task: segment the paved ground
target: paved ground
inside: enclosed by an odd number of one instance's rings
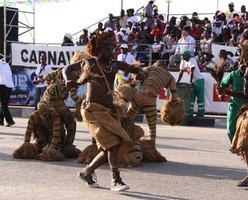
[[[102,166],[96,171],[101,188],[99,189],[89,189],[76,175],[83,166],[82,164],[78,164],[75,159],[70,159],[60,162],[43,162],[32,160],[21,160],[13,159],[11,155],[14,150],[20,146],[23,142],[27,118],[15,118],[16,125],[12,127],[0,127],[0,200],[32,200],[36,199],[43,200],[66,200],[70,199],[77,200],[97,200],[125,200],[134,199],[157,200],[163,199],[176,200],[243,200],[247,198],[247,188],[238,188],[234,185],[246,174],[245,165],[237,156],[233,155],[228,152],[229,142],[224,129],[220,128],[188,127],[184,126],[176,127],[172,127],[164,125],[158,125],[157,149],[167,158],[168,162],[164,163],[144,163],[142,167],[136,168],[121,169],[121,174],[125,182],[129,184],[131,189],[125,192],[119,193],[114,193],[109,190],[110,182],[110,175],[107,165]],[[75,142],[78,148],[83,149],[90,144],[91,139],[84,127],[82,123],[78,123],[78,129]],[[147,132],[147,124],[140,124]]]

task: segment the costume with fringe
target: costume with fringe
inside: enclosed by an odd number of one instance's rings
[[[65,157],[62,153],[63,141],[65,137],[64,133],[64,129],[61,125],[60,115],[54,109],[49,107],[45,102],[39,102],[38,105],[38,110],[33,112],[29,118],[25,134],[24,144],[19,147],[13,154],[13,158],[30,159],[37,159],[47,161],[55,161],[64,160]],[[30,143],[32,135],[35,140],[35,144]]]
[[[141,89],[139,90],[128,85],[124,85],[117,88],[117,92],[118,96],[126,101],[131,101],[131,106],[128,111],[127,115],[129,119],[133,121],[138,111],[142,108],[146,116],[148,122],[149,130],[149,137],[144,137],[140,139],[140,144],[143,155],[143,161],[158,162],[163,162],[167,159],[159,153],[156,149],[155,145],[156,133],[157,114],[156,103],[156,98],[163,88],[168,88],[171,93],[176,93],[176,89],[177,89],[174,77],[166,70],[166,64],[162,61],[158,61],[150,67],[144,68],[145,73],[146,72],[147,76],[142,85]],[[178,113],[174,112],[171,115],[171,110],[175,110],[175,102],[179,101],[179,99],[173,99],[174,103],[169,106],[169,113],[167,108],[163,113],[164,117],[163,115],[162,119],[168,118],[165,121],[173,125],[177,125],[181,122],[184,117],[185,113],[184,105],[182,100],[178,103],[177,103],[176,108],[181,108],[176,110],[180,112]]]
[[[68,98],[68,97],[70,93],[71,98],[77,103],[75,104],[79,104],[82,102],[82,98],[80,98],[77,94],[77,90],[75,89],[68,90],[65,85],[65,81],[62,74],[62,69],[59,69],[49,74],[45,77],[45,80],[48,84],[47,88],[43,95],[42,100],[46,101],[48,104],[58,112],[61,118],[62,123],[64,124],[66,130],[65,147],[65,153],[68,158],[78,157],[80,150],[76,148],[73,144],[75,138],[76,130],[76,122],[72,113],[69,108],[66,104],[64,100]],[[77,72],[74,76],[76,80],[77,79],[79,78],[79,73],[81,72]]]

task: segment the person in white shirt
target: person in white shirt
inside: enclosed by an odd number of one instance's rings
[[[186,50],[185,51],[181,53],[182,57],[182,60],[180,64],[180,70],[179,75],[176,83],[180,82],[184,72],[188,73],[188,74],[190,78],[189,82],[192,86],[191,93],[191,100],[190,107],[189,116],[192,117],[194,112],[194,106],[196,98],[197,98],[198,110],[197,116],[203,117],[205,113],[205,105],[204,86],[204,77],[201,73],[196,60],[194,60],[196,59],[191,57],[191,55],[190,51]]]
[[[128,51],[128,46],[127,44],[123,44],[122,43],[121,48],[122,53],[117,56],[117,60],[120,61],[127,62],[125,63],[132,64],[136,62],[136,61],[135,57],[129,52]],[[129,82],[131,79],[132,78],[130,73],[125,72],[121,70],[118,70],[118,72],[116,80],[116,86]]]
[[[9,64],[4,61],[0,60],[0,100],[1,104],[0,113],[0,126],[4,126],[4,117],[7,123],[6,127],[8,127],[15,124],[8,107],[9,103],[9,100],[11,95],[12,89],[14,86],[13,80],[12,77],[12,72],[10,67]]]
[[[173,54],[170,58],[169,65],[170,67],[174,65],[175,62],[180,62],[181,60],[180,54],[181,54],[186,50],[188,50],[190,53],[192,58],[194,56],[195,52],[195,39],[190,35],[191,29],[191,27],[187,25],[185,25],[182,30],[182,36],[178,41],[178,42],[174,55]]]
[[[47,84],[44,79],[47,74],[52,72],[53,71],[50,65],[46,64],[46,57],[43,53],[40,57],[40,63],[37,67],[34,78],[33,82],[36,86],[35,98],[34,107],[35,105],[35,110],[37,110],[37,105],[44,93],[47,87]]]

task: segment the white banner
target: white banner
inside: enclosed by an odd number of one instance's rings
[[[41,54],[45,54],[47,58],[47,64],[51,65],[53,67],[62,67],[69,64],[69,62],[72,56],[74,51],[80,50],[85,51],[85,46],[39,46],[27,44],[12,43],[11,45],[12,63],[13,66],[36,67],[39,63],[39,58]]]

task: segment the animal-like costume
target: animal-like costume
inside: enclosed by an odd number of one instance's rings
[[[166,70],[167,65],[161,59],[151,66],[144,68],[147,76],[142,85],[140,90],[126,86],[121,86],[117,88],[117,92],[121,98],[127,101],[131,101],[131,106],[128,111],[127,117],[133,121],[138,111],[142,108],[147,119],[149,128],[149,134],[147,138],[141,138],[141,147],[143,154],[143,160],[146,161],[156,162],[160,161],[161,162],[166,161],[165,157],[164,157],[157,151],[155,147],[156,131],[157,115],[156,102],[157,97],[163,88],[167,88],[171,91],[171,96],[173,96],[173,100],[175,100],[176,90],[177,89],[174,77]],[[184,117],[185,113],[186,112],[182,112],[181,121]],[[184,111],[184,106],[181,106],[182,110]]]
[[[45,77],[45,80],[48,84],[47,88],[43,95],[42,100],[46,101],[49,105],[51,107],[55,109],[59,114],[61,118],[61,121],[64,125],[66,130],[65,147],[65,153],[66,157],[71,158],[78,157],[80,150],[76,148],[73,144],[75,138],[76,130],[76,122],[72,113],[69,108],[66,104],[64,100],[68,98],[70,92],[72,98],[76,103],[77,101],[81,102],[82,100],[77,94],[77,93],[76,89],[68,90],[65,85],[65,81],[63,78],[62,72],[62,68],[59,69],[49,74]],[[78,77],[76,73],[75,74],[75,78],[77,79]]]
[[[47,161],[57,161],[62,160],[66,157],[62,154],[63,150],[64,130],[63,126],[61,126],[60,116],[58,112],[52,108],[48,106],[46,102],[42,101],[38,105],[38,110],[33,112],[30,117],[28,121],[28,125],[27,126],[25,135],[24,144],[19,147],[13,154],[13,158],[30,159],[37,159]],[[32,135],[35,140],[35,143],[30,143]]]

